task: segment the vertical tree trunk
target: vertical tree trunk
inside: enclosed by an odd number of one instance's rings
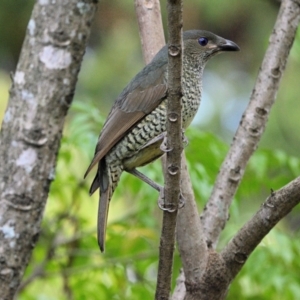
[[[96,7],[96,0],[88,0],[81,2],[74,0],[59,0],[55,1],[41,0],[36,2],[28,25],[27,32],[16,71],[14,75],[7,109],[3,121],[0,137],[1,142],[0,153],[0,269],[0,283],[1,299],[12,299],[19,285],[23,273],[39,235],[41,221],[51,181],[54,179],[56,161],[65,117],[73,98],[77,77],[82,59],[90,32],[90,27]]]

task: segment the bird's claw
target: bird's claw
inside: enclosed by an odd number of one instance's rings
[[[170,213],[174,212],[178,209],[179,209],[183,208],[185,204],[185,200],[180,191],[180,195],[178,205],[172,204],[166,204],[164,200],[165,199],[164,194],[164,189],[163,187],[160,191],[159,195],[158,204],[159,208],[164,211],[170,212]]]
[[[173,149],[172,147],[170,148],[167,147],[167,137],[165,134],[162,142],[160,146],[160,150],[164,152],[165,153],[172,151]],[[189,143],[188,139],[187,138],[184,133],[185,132],[183,128],[182,133],[182,139],[183,147],[185,148]]]
[[[180,193],[180,194],[178,206],[179,209],[183,208],[185,205],[185,200],[181,192]]]
[[[165,153],[172,151],[172,148],[168,148],[167,145],[167,136],[165,135],[162,142],[160,146],[160,150],[164,152]]]
[[[160,150],[164,152],[165,153],[172,151],[172,148],[167,148],[167,147],[163,142],[160,146]]]
[[[182,138],[183,148],[184,148],[188,146],[189,142],[188,138],[183,134],[185,133],[182,134]]]

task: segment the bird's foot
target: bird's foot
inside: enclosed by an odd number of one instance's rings
[[[161,151],[163,151],[165,153],[169,152],[174,148],[168,148],[167,145],[167,137],[165,134],[162,142],[160,146]],[[182,129],[182,139],[183,147],[184,149],[187,145],[188,147],[189,142],[187,138],[184,133],[185,131],[186,130]]]
[[[162,188],[159,193],[158,205],[161,210],[170,212],[170,213],[174,212],[178,209],[179,209],[183,208],[185,204],[185,200],[181,192],[180,193],[179,199],[178,206],[176,204],[170,203],[165,203],[165,199],[164,188]]]
[[[168,148],[167,145],[167,136],[165,135],[162,142],[160,146],[160,150],[164,152],[165,153],[169,152],[173,149],[172,148]]]

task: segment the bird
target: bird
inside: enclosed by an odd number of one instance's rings
[[[94,166],[98,165],[96,174],[89,191],[91,196],[98,188],[100,193],[98,212],[98,243],[102,253],[105,249],[105,239],[108,213],[110,201],[123,171],[133,174],[162,193],[163,188],[136,169],[149,163],[162,156],[165,152],[162,144],[166,135],[166,115],[168,99],[168,88],[167,84],[168,78],[168,45],[165,45],[156,55],[151,62],[147,65],[133,78],[116,99],[111,109],[100,133],[97,143],[94,156],[84,176],[84,179]],[[209,59],[219,53],[227,51],[240,51],[239,46],[231,41],[204,30],[187,30],[182,34],[183,45],[182,76],[182,126],[185,130],[193,119],[199,107],[201,101],[203,69]]]

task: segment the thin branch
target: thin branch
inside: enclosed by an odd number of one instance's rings
[[[171,288],[172,269],[173,263],[173,257],[175,245],[175,232],[180,194],[181,158],[183,148],[182,143],[182,127],[181,106],[182,88],[181,84],[182,70],[182,57],[183,53],[182,42],[182,0],[169,0],[167,5],[168,17],[168,34],[169,38],[168,45],[168,94],[167,117],[166,127],[167,129],[167,148],[172,150],[168,152],[167,151],[164,193],[164,206],[162,230],[160,242],[159,260],[157,282],[155,299],[169,299]]]
[[[203,213],[201,217],[204,228],[207,241],[215,247],[217,243],[220,233],[224,227],[228,218],[228,210],[234,195],[244,174],[246,165],[256,148],[265,129],[268,118],[271,108],[274,103],[281,77],[286,66],[287,58],[293,42],[300,17],[300,0],[283,0],[280,9],[274,29],[270,39],[270,43],[260,69],[256,83],[252,93],[249,105],[243,116],[239,127],[235,135],[230,149],[222,165],[210,198],[207,204],[207,208]]]
[[[146,0],[148,1],[140,0],[134,0],[139,27],[139,32],[142,46],[143,50],[143,55],[145,63],[148,64],[159,50],[165,45],[164,35],[162,22],[161,13],[159,0]]]
[[[221,254],[227,266],[230,270],[230,273],[233,279],[243,266],[251,253],[272,228],[296,206],[300,201],[300,176],[276,192],[271,192],[271,194],[262,205],[258,212],[241,228],[235,236],[222,251]]]

